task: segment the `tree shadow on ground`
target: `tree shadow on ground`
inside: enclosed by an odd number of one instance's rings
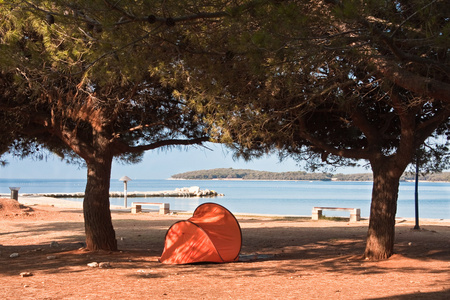
[[[173,221],[165,219],[159,220],[145,220],[117,219],[112,221],[115,228],[119,251],[115,252],[98,251],[90,252],[83,249],[85,245],[84,222],[52,222],[37,224],[29,223],[22,221],[9,225],[9,231],[0,232],[0,274],[9,275],[16,275],[22,272],[44,272],[49,273],[72,272],[72,266],[85,266],[92,261],[114,261],[118,267],[121,261],[126,262],[127,267],[136,258],[145,257],[145,261],[153,256],[160,255],[164,246],[165,233]],[[18,253],[18,257],[10,257],[13,253]],[[22,241],[22,243],[10,242],[11,240]]]
[[[428,292],[419,292],[410,294],[391,296],[387,297],[375,298],[370,298],[373,300],[401,300],[422,299],[450,299],[450,289],[447,289],[442,291]]]
[[[42,238],[46,243],[33,243],[5,246],[0,246],[0,275],[16,275],[21,272],[63,273],[68,272],[85,272],[89,270],[87,264],[91,262],[110,262],[114,269],[140,270],[152,269],[154,273],[143,272],[132,275],[140,278],[168,276],[173,273],[188,274],[200,271],[208,273],[212,276],[232,277],[237,276],[245,276],[262,277],[280,274],[284,275],[307,274],[312,270],[342,274],[382,274],[394,271],[403,273],[426,272],[444,273],[449,271],[444,269],[429,270],[421,264],[395,267],[363,260],[361,255],[364,251],[367,226],[348,226],[331,223],[321,223],[319,227],[302,225],[293,228],[291,223],[277,221],[276,225],[268,220],[239,220],[242,228],[243,242],[241,253],[245,255],[256,255],[255,259],[226,264],[163,265],[157,261],[163,250],[166,231],[176,220],[169,218],[142,220],[115,218],[113,221],[120,251],[116,252],[87,252],[80,249],[84,240],[84,222],[50,222],[24,229],[22,224],[14,231],[1,233],[2,238],[19,238],[32,241],[35,235],[50,235]],[[397,228],[396,255],[419,261],[433,260],[450,261],[450,241],[441,237],[440,227],[431,227],[431,229],[418,232],[405,228]],[[58,241],[59,247],[50,247],[49,240]],[[15,251],[21,255],[15,259],[8,256]],[[337,226],[342,226],[337,230],[332,230]]]

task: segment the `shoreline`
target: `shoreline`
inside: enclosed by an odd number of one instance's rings
[[[77,209],[83,209],[83,201],[76,201],[40,196],[19,196],[19,203],[28,206],[48,206],[60,208]],[[232,212],[237,217],[262,218],[287,218],[285,219],[294,218],[311,218],[311,215],[292,215],[270,214],[251,213],[239,212]],[[430,225],[445,225],[450,226],[450,219],[432,218],[419,218],[420,222],[423,225],[429,224]],[[397,216],[396,220],[397,224],[415,222],[415,218],[412,218]],[[111,210],[114,211],[130,212],[131,208],[118,205],[110,205]],[[353,224],[368,224],[368,217],[363,217],[360,221],[350,223]],[[184,211],[174,210],[175,214],[192,214],[194,211]],[[0,193],[0,198],[10,198],[8,197],[2,197],[5,195]],[[149,210],[145,209],[144,211],[157,211],[155,210]],[[346,224],[349,222],[343,221],[341,222]],[[326,219],[319,221],[328,221]],[[343,217],[344,221],[345,217]]]
[[[168,178],[166,179],[162,179],[160,180],[183,181],[258,181],[281,182],[336,182],[356,182],[373,183],[373,180],[338,180],[334,178],[327,180],[319,180],[297,179],[278,179],[280,180],[272,179],[256,179],[234,178],[224,178],[202,179],[180,178]],[[423,180],[419,180],[419,183],[445,183],[449,185],[450,181],[437,181]],[[400,183],[404,182],[413,183],[416,181],[414,180],[400,180]],[[145,178],[141,180],[146,180]],[[159,180],[158,178],[154,180]]]
[[[373,180],[338,180],[335,178],[321,180],[321,179],[312,180],[310,179],[257,179],[233,178],[220,178],[206,179],[184,178],[176,178],[170,177],[168,178],[157,179],[153,179],[137,178],[132,181],[157,181],[161,180],[166,181],[274,181],[272,182],[284,181],[319,182],[373,182]],[[58,181],[86,181],[85,178],[47,178],[41,180]],[[40,180],[42,179],[30,178],[0,178],[0,182],[3,181],[31,181]],[[450,181],[434,180],[420,180],[419,178],[419,183],[445,183],[449,185]],[[415,182],[415,180],[409,179],[401,180],[399,182]],[[118,181],[118,178],[111,178],[111,181]]]

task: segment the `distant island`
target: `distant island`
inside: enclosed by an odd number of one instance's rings
[[[246,169],[220,168],[215,169],[193,171],[176,174],[171,176],[172,179],[199,180],[283,180],[306,181],[372,181],[372,174],[370,173],[349,174],[315,173],[308,173],[304,171],[288,172],[275,172],[261,171]],[[441,173],[429,174],[419,177],[419,180],[424,181],[433,181],[450,182],[450,172],[445,172]],[[405,173],[400,180],[405,181],[411,181],[415,180],[415,174]]]

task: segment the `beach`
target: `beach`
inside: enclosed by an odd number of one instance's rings
[[[23,206],[0,210],[0,295],[4,299],[283,299],[322,299],[326,298],[347,299],[449,299],[450,292],[450,222],[446,220],[421,220],[421,230],[413,230],[414,222],[410,219],[397,219],[395,253],[390,259],[383,261],[369,261],[362,259],[368,223],[367,219],[357,222],[323,220],[315,221],[305,217],[291,218],[285,217],[236,215],[242,230],[243,241],[240,261],[224,264],[165,265],[158,262],[163,249],[166,230],[175,222],[189,218],[189,214],[160,215],[152,210],[134,214],[119,207],[112,207],[112,217],[120,252],[88,252],[83,250],[84,236],[84,225],[81,204],[66,200],[37,197],[33,199],[18,199]],[[93,262],[108,262],[108,268],[94,268],[87,265]],[[15,252],[19,256],[11,257]]]

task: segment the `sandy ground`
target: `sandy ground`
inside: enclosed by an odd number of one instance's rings
[[[364,250],[368,221],[357,222],[320,220],[312,221],[308,218],[237,216],[243,233],[242,258],[239,262],[222,264],[166,265],[157,262],[163,249],[165,232],[176,221],[189,218],[190,215],[160,215],[152,211],[133,215],[127,210],[113,209],[112,216],[120,251],[112,253],[102,252],[87,252],[83,250],[84,229],[81,205],[56,199],[40,198],[19,199],[22,205],[3,199],[0,204],[0,299],[331,299],[450,299],[450,220],[421,220],[421,230],[413,230],[414,224],[412,220],[398,220],[396,227],[395,255],[386,261],[368,261],[360,258]],[[92,268],[87,265],[93,262],[107,262],[111,266],[107,268]]]

